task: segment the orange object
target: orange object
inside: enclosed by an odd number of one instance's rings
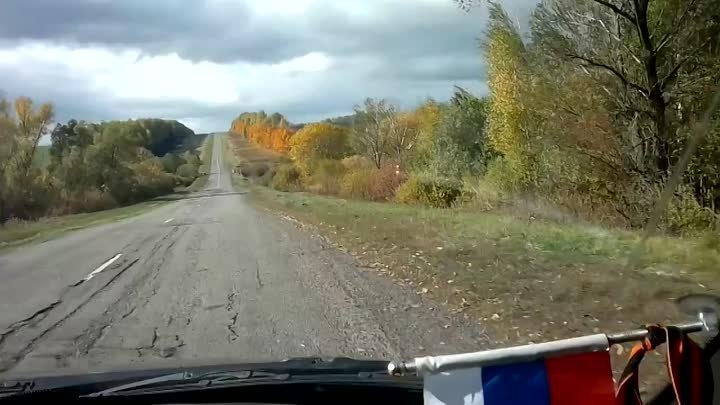
[[[670,326],[648,325],[648,335],[644,341],[634,346],[631,352],[630,357],[620,379],[616,392],[616,405],[642,405],[643,402],[639,392],[639,366],[645,354],[666,342],[666,356],[668,372],[675,400],[678,405],[708,405],[712,404],[713,390],[712,372],[709,359],[703,356],[703,350],[677,327]]]

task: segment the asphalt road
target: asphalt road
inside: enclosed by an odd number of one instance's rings
[[[249,204],[246,196],[231,187],[230,171],[223,160],[220,135],[215,135],[211,176],[204,191],[130,219],[77,231],[43,243],[26,246],[0,256],[0,377],[41,374],[62,374],[150,367],[275,360],[307,356],[393,359],[431,353],[445,353],[479,349],[484,341],[479,327],[453,317],[438,305],[357,264],[353,258],[337,250],[295,224]]]

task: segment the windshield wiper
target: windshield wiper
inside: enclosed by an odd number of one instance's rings
[[[290,374],[286,373],[276,373],[263,371],[241,370],[243,371],[223,372],[216,372],[199,374],[195,374],[191,372],[184,372],[165,375],[138,381],[113,387],[100,391],[85,395],[82,397],[98,397],[132,393],[157,391],[189,387],[195,388],[217,386],[247,382],[251,381],[255,383],[272,381],[275,382],[285,381],[290,378]]]

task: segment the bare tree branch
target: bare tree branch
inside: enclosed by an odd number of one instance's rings
[[[629,21],[634,24],[636,19],[629,11],[624,10],[618,6],[608,1],[602,0],[593,0],[594,2],[602,5],[609,8],[619,15],[623,17]]]
[[[699,53],[699,50],[703,49],[713,38],[707,38],[701,45],[697,47],[695,51],[681,59],[670,71],[666,76],[659,81],[661,88],[665,89],[676,80],[679,71],[688,61]]]
[[[696,0],[690,0],[687,4],[685,8],[676,22],[674,22],[674,29],[670,32],[666,33],[660,41],[656,48],[656,52],[661,51],[674,37],[679,31],[685,19],[689,13],[690,9],[695,5]]]
[[[579,147],[573,149],[578,153],[606,166],[608,168],[616,172],[621,172],[622,167],[616,163],[608,160],[601,156],[592,153]]]
[[[677,77],[677,75],[681,67],[688,61],[690,57],[688,56],[679,61],[675,66],[664,78],[660,80],[660,85],[662,89],[665,89],[668,85],[672,84]]]
[[[635,89],[644,95],[648,95],[649,91],[643,87],[633,82],[626,78],[623,74],[613,67],[579,55],[571,54],[566,55],[571,58],[578,59],[584,61],[587,65],[595,67],[602,68],[612,73],[622,81],[626,85]]]

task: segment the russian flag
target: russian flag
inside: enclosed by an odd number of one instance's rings
[[[429,405],[524,405],[609,405],[615,403],[614,386],[609,354],[607,350],[556,355],[530,361],[496,364],[503,361],[491,361],[492,365],[477,367],[456,368],[451,370],[424,375],[424,404]],[[502,351],[519,351],[530,346],[499,350]]]

